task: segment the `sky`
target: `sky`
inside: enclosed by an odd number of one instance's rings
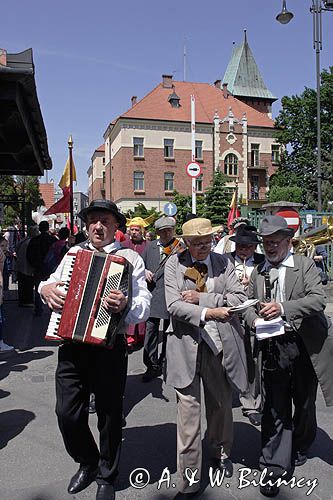
[[[288,25],[282,25],[274,19],[282,8],[282,0],[182,0],[174,1],[156,0],[90,1],[12,0],[2,3],[0,14],[0,47],[13,54],[31,47],[33,52],[37,90],[48,138],[49,150],[54,166],[47,176],[58,184],[68,156],[67,140],[70,133],[74,141],[73,154],[78,176],[77,190],[87,193],[88,186],[87,172],[94,150],[104,142],[103,135],[110,122],[131,107],[131,96],[135,95],[140,99],[161,82],[161,74],[174,74],[174,80],[183,80],[183,50],[186,43],[186,81],[212,83],[223,76],[231,55],[233,41],[238,45],[242,43],[246,28],[248,42],[267,86],[279,100],[273,106],[273,115],[277,116],[283,95],[301,94],[306,86],[316,88],[315,53],[312,40],[312,16],[309,11],[312,0],[287,0],[287,7],[295,16]],[[323,49],[321,53],[321,69],[333,65],[333,12],[323,12]]]

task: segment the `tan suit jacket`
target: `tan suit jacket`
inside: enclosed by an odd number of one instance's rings
[[[238,305],[245,301],[247,297],[235,273],[233,265],[224,256],[214,253],[210,253],[214,283],[214,291],[209,293],[201,293],[199,305],[187,303],[181,298],[181,292],[190,289],[195,289],[195,284],[190,280],[184,278],[184,274],[187,268],[192,266],[191,254],[187,250],[180,254],[170,257],[165,266],[165,288],[167,308],[171,316],[172,330],[168,338],[166,355],[167,361],[167,383],[177,388],[184,388],[191,384],[195,375],[198,344],[202,341],[200,331],[202,327],[201,320],[201,313],[205,307],[213,308],[228,305]],[[216,323],[223,346],[223,363],[229,380],[240,392],[245,392],[248,387],[246,360],[243,339],[243,330],[236,314],[230,322],[222,323]]]

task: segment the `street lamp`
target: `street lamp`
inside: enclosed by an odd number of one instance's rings
[[[316,79],[317,101],[317,181],[318,203],[317,205],[319,213],[322,209],[322,194],[321,183],[322,179],[321,158],[321,133],[320,110],[320,52],[322,49],[322,19],[321,15],[323,10],[333,10],[333,0],[312,0],[312,5],[309,9],[313,16],[313,47],[316,53]],[[276,20],[282,24],[287,24],[292,20],[293,14],[287,10],[286,4],[286,0],[283,0],[282,12],[276,16]]]

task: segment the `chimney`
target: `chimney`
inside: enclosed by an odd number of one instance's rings
[[[218,79],[214,82],[214,85],[216,88],[221,89],[221,81],[222,80]]]
[[[163,76],[162,74],[162,84],[163,88],[173,88],[173,82],[172,84],[173,75],[168,75],[164,74]]]
[[[226,99],[228,99],[228,95],[229,95],[227,87],[228,84],[227,83],[223,83],[222,86],[223,93],[223,97]]]
[[[137,96],[132,96],[131,98],[132,108],[137,102]]]
[[[0,47],[0,66],[7,66],[7,51],[5,49],[1,49]]]

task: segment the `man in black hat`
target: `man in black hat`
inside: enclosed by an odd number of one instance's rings
[[[261,340],[263,363],[263,389],[264,399],[262,425],[262,448],[259,463],[260,470],[266,469],[270,482],[260,487],[261,494],[271,497],[278,495],[279,488],[276,482],[285,472],[291,473],[294,466],[303,465],[307,459],[307,450],[314,441],[317,427],[315,401],[319,381],[327,405],[333,405],[333,375],[331,325],[330,321],[323,313],[325,306],[325,296],[319,275],[312,259],[299,255],[293,255],[290,251],[294,231],[289,228],[285,219],[279,216],[267,216],[262,220],[259,233],[262,237],[266,260],[257,266],[252,273],[248,291],[249,298],[256,298],[260,300],[260,311],[250,307],[244,314],[247,324],[254,329],[260,318],[267,321],[282,318],[284,325],[284,333],[269,339]],[[271,299],[267,298],[271,292]]]
[[[165,357],[167,336],[166,331],[170,322],[165,299],[164,276],[165,263],[168,258],[168,256],[179,242],[175,237],[175,228],[176,222],[174,218],[165,216],[160,218],[155,222],[154,226],[159,239],[152,242],[147,245],[142,256],[145,263],[148,287],[152,294],[151,307],[150,316],[146,324],[146,332],[144,342],[144,348],[143,361],[147,369],[142,378],[142,382],[148,382],[161,375],[162,371],[162,365]],[[158,345],[159,327],[161,319],[163,319],[163,337],[162,348],[160,358],[158,358]]]
[[[241,225],[236,234],[230,237],[230,241],[235,242],[235,251],[224,255],[234,264],[236,273],[246,292],[247,291],[250,277],[254,268],[259,264],[265,260],[264,255],[255,252],[256,248],[260,241],[257,235],[257,231],[254,226],[246,225]],[[250,329],[246,323],[245,328],[244,342],[247,360],[249,381],[249,391],[240,395],[240,399],[243,415],[248,417],[251,423],[256,426],[261,425],[261,401],[260,378],[260,368],[258,342],[253,335],[251,335]]]
[[[122,408],[127,369],[127,355],[124,326],[119,333],[112,349],[80,343],[65,342],[59,346],[58,366],[56,373],[56,410],[59,426],[67,451],[80,466],[78,470],[69,483],[68,490],[69,494],[75,494],[84,489],[96,479],[98,486],[96,500],[113,500],[115,496],[113,483],[118,472],[122,434]],[[119,242],[115,241],[115,233],[119,225],[124,225],[126,221],[113,202],[106,200],[95,200],[78,215],[85,221],[89,237],[88,241],[72,248],[71,253],[82,248],[93,251],[102,251],[123,256],[129,261],[132,284],[132,296],[127,296],[119,290],[111,290],[106,300],[106,304],[111,312],[120,313],[127,308],[127,301],[131,304],[125,319],[126,324],[144,321],[149,315],[150,295],[146,285],[143,259],[131,249],[123,249]],[[55,272],[47,281],[41,283],[39,290],[44,301],[54,310],[61,309],[66,298],[60,287],[62,271],[66,263],[66,255]],[[100,435],[100,445],[99,450],[88,425],[89,392],[95,393],[96,410]]]

